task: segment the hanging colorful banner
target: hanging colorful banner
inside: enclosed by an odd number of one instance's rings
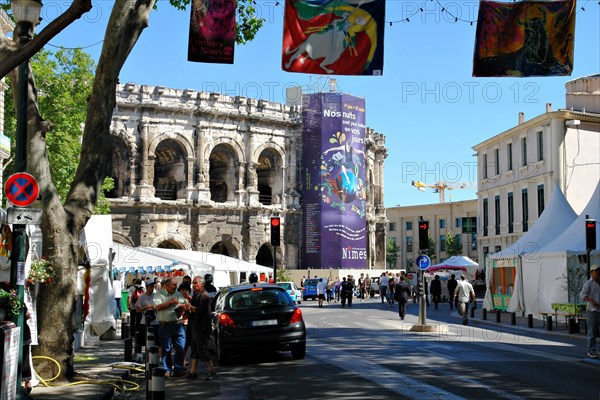
[[[188,61],[212,63],[232,64],[234,57],[234,49],[236,33],[236,25],[235,21],[236,11],[236,0],[193,0],[191,9],[190,28],[188,47]]]
[[[358,75],[383,75],[383,58],[385,7],[385,0],[286,0],[285,7],[282,58],[282,69],[286,71],[315,74]]]
[[[302,130],[303,140],[303,169],[302,174],[303,200],[303,267],[311,269],[328,268],[367,268],[366,176],[366,149],[365,100],[345,94],[333,93],[322,93],[303,96]]]
[[[512,76],[517,77],[540,76],[570,76],[573,68],[573,59],[575,16],[575,0],[564,1],[526,1],[514,3],[503,3],[491,1],[480,1],[474,54],[473,77],[497,77]]]

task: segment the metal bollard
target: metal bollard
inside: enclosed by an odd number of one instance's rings
[[[488,309],[484,308],[482,310],[482,320],[487,320],[487,310]]]
[[[516,314],[517,313],[513,312],[511,314],[511,325],[516,325]]]
[[[552,331],[552,316],[550,315],[548,315],[546,319],[546,327],[548,331]]]
[[[152,400],[165,400],[165,369],[160,367],[152,369],[152,375],[151,386],[149,394]]]
[[[533,328],[533,314],[528,314],[527,318],[528,320],[528,328]]]
[[[124,341],[124,361],[129,362],[133,361],[132,353],[133,347],[133,343],[132,338],[126,338]]]
[[[146,368],[145,372],[146,378],[146,399],[153,400],[153,395],[151,391],[152,383],[152,371],[159,366],[159,358],[158,354],[159,350],[157,346],[150,346],[146,353]]]
[[[496,322],[499,323],[501,322],[501,310],[496,310]]]
[[[568,330],[570,334],[578,333],[579,330],[577,324],[575,320],[575,318],[569,318],[568,321]]]
[[[130,325],[126,322],[124,323],[122,323],[122,328],[121,335],[122,339],[126,339],[130,337]]]

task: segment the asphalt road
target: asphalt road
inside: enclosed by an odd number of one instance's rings
[[[541,330],[535,332],[511,330],[501,326],[473,321],[471,325],[462,326],[460,317],[445,304],[438,310],[428,307],[427,323],[435,328],[435,333],[411,333],[410,328],[417,323],[418,305],[411,303],[406,321],[400,321],[396,309],[381,304],[377,298],[362,303],[357,301],[350,310],[333,303],[319,309],[314,301],[303,302],[302,307],[308,330],[308,344],[306,360],[294,361],[287,353],[254,355],[240,359],[229,366],[219,367],[217,381],[168,379],[166,399],[186,398],[196,394],[215,399],[408,399],[600,399],[600,361],[585,359],[585,341],[549,334]]]

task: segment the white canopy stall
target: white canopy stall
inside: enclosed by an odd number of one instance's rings
[[[551,311],[553,303],[579,303],[578,295],[586,278],[587,267],[582,256],[586,254],[585,233],[585,223],[586,215],[598,221],[600,217],[600,184],[595,190],[594,194],[581,214],[567,227],[563,229],[553,229],[551,233],[554,239],[546,245],[541,247],[537,253],[522,257],[523,280],[531,282],[531,293],[526,294],[525,309],[527,313],[534,313]],[[592,263],[600,263],[600,250],[591,251]],[[596,243],[600,243],[600,229],[596,229]]]
[[[240,283],[243,275],[247,276],[254,271],[265,282],[273,273],[273,269],[268,267],[263,266],[223,255],[197,251],[187,250],[144,247],[139,247],[140,251],[178,261],[189,265],[194,276],[200,276],[210,272],[213,276],[215,287],[221,287],[230,285]]]
[[[539,295],[556,281],[556,275],[544,273],[538,268],[532,268],[526,264],[527,260],[538,259],[540,254],[540,250],[554,239],[557,233],[565,230],[577,217],[559,187],[556,184],[547,206],[533,227],[513,244],[500,252],[489,255],[486,270],[486,278],[487,288],[483,307],[490,309],[499,309],[514,312],[520,311],[536,315],[540,313],[539,302]]]
[[[135,278],[145,275],[167,272],[171,272],[177,270],[184,270],[183,274],[189,274],[191,270],[190,266],[185,263],[180,263],[179,260],[174,260],[170,257],[164,257],[157,255],[151,254],[138,248],[134,248],[126,245],[114,243],[113,248],[114,256],[112,261],[113,271],[116,271],[123,276],[127,275],[131,275]]]

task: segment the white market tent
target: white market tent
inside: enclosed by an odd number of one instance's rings
[[[441,263],[430,266],[427,270],[430,272],[432,272],[443,269],[450,269],[461,270],[466,271],[475,268],[475,269],[480,265],[474,261],[466,256],[452,256]]]
[[[488,308],[504,308],[510,312],[520,311],[528,314],[539,315],[540,311],[547,311],[550,307],[550,303],[540,308],[541,297],[545,297],[545,293],[549,287],[554,286],[560,274],[549,273],[545,269],[543,275],[540,268],[525,267],[525,261],[539,258],[540,250],[555,239],[557,233],[565,230],[576,220],[577,216],[563,194],[559,187],[555,185],[552,195],[545,210],[537,221],[528,232],[507,248],[497,253],[488,255],[488,262],[486,268],[486,280],[487,288],[483,307]],[[502,288],[500,276],[507,271],[511,271],[506,279],[506,284]],[[552,302],[559,302],[558,298]]]
[[[586,266],[578,256],[586,254],[585,237],[585,223],[586,215],[596,220],[600,220],[600,183],[596,188],[592,197],[583,211],[566,229],[557,229],[553,231],[555,238],[551,242],[540,248],[538,254],[521,258],[525,281],[526,272],[528,279],[540,282],[540,284],[528,298],[533,304],[525,304],[527,313],[551,311],[551,303],[574,303],[581,302],[578,298],[580,287],[585,279]],[[591,251],[592,263],[598,263],[600,259],[600,250]],[[600,243],[600,229],[596,229],[596,243]]]
[[[114,252],[114,256],[112,262],[113,270],[117,270],[120,274],[151,274],[157,272],[170,272],[176,269],[183,269],[187,273],[190,269],[189,265],[180,262],[171,258],[158,256],[126,245],[115,243],[112,247]]]
[[[139,247],[140,251],[178,261],[189,265],[194,276],[199,276],[210,272],[213,276],[215,287],[221,287],[239,283],[241,272],[245,272],[246,276],[253,272],[260,276],[262,274],[266,276],[273,274],[273,269],[253,263],[218,254],[189,250],[169,249],[146,247]]]

